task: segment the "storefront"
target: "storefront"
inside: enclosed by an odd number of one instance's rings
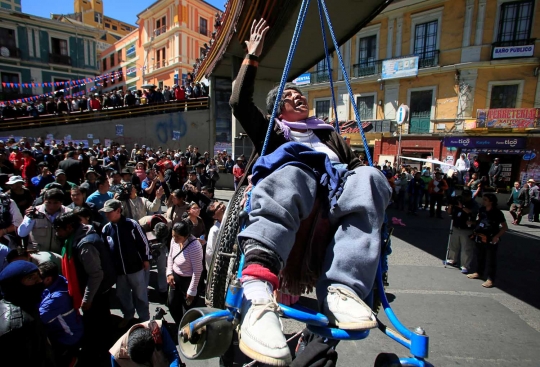
[[[398,156],[403,156],[416,158],[431,159],[431,158],[441,160],[442,149],[443,145],[441,139],[428,136],[424,137],[418,136],[402,136],[400,144],[398,137],[384,137],[375,143],[374,154],[374,162],[383,162],[387,160],[394,162]]]
[[[530,148],[526,137],[513,137],[509,136],[497,137],[479,137],[457,136],[444,138],[444,146],[449,156],[453,156],[455,162],[461,153],[465,153],[470,160],[477,158],[480,164],[480,176],[487,176],[494,159],[499,157],[503,172],[501,176],[503,181],[499,186],[506,187],[512,187],[514,181],[522,181],[525,173],[528,171],[527,159],[531,157],[535,150]]]

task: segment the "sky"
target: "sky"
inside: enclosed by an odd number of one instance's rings
[[[136,26],[137,14],[155,2],[155,0],[104,0],[104,15],[126,22]],[[44,1],[42,0],[21,0],[22,10],[24,13],[50,18],[50,13],[59,14],[66,14],[73,13],[73,0]],[[223,10],[226,0],[205,0],[209,3],[219,9]]]

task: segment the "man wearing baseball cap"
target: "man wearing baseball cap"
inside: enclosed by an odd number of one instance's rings
[[[64,193],[64,198],[63,205],[67,206],[71,204],[72,200],[71,199],[70,193],[72,188],[76,187],[77,185],[67,180],[67,176],[64,170],[58,168],[55,172],[55,182],[61,185],[62,186],[62,190]],[[45,186],[45,190],[47,190],[51,187],[52,183]]]

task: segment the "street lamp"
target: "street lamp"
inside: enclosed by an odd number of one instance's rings
[[[242,141],[242,155],[246,154],[245,153],[245,138],[249,137],[248,136],[247,134],[243,133],[239,133],[239,136],[235,137],[235,139],[243,140]]]

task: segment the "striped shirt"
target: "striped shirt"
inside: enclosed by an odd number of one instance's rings
[[[193,241],[180,255],[176,256],[182,248],[172,238],[169,254],[167,260],[167,268],[166,272],[167,276],[172,275],[174,273],[183,277],[192,277],[191,282],[187,291],[188,296],[197,296],[197,288],[203,269],[203,253],[202,246],[198,240],[193,236],[189,236],[189,238],[184,242],[183,246],[185,246],[192,241]]]

